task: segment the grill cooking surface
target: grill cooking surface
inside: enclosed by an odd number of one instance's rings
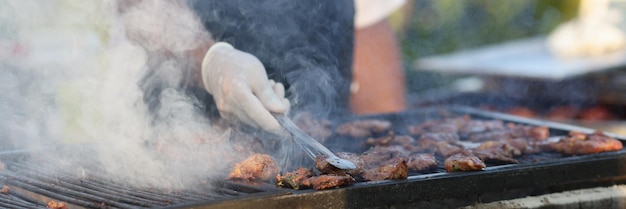
[[[0,193],[0,207],[35,208],[44,208],[49,201],[65,202],[69,206],[89,208],[285,208],[303,207],[308,208],[363,208],[396,205],[434,207],[456,207],[469,205],[475,202],[486,202],[558,191],[619,183],[626,179],[626,169],[621,169],[626,163],[626,150],[621,151],[577,156],[564,156],[553,153],[543,153],[519,157],[520,164],[490,165],[482,171],[448,173],[441,168],[429,173],[409,173],[408,179],[357,183],[348,187],[319,191],[310,189],[302,190],[280,189],[271,184],[244,184],[226,181],[207,183],[207,190],[187,190],[167,191],[132,187],[111,181],[97,173],[84,173],[75,171],[65,171],[61,172],[39,161],[36,163],[25,157],[4,158],[5,169],[0,172],[0,180],[11,188],[8,193]],[[575,126],[533,119],[523,118],[464,107],[447,107],[426,109],[398,114],[366,116],[346,119],[378,118],[392,121],[395,127],[399,127],[441,117],[441,111],[457,114],[467,114],[476,119],[496,119],[521,124],[550,127],[551,136],[564,136],[570,131],[590,133],[594,130]],[[338,139],[325,144],[333,151],[349,151],[350,146],[341,145]],[[611,135],[621,140],[621,136]]]
[[[218,201],[251,196],[260,196],[277,193],[278,189],[255,187],[228,182],[215,182],[207,186],[208,190],[186,190],[166,191],[155,189],[139,189],[106,180],[106,178],[90,173],[84,173],[79,177],[74,175],[81,172],[60,172],[39,163],[36,164],[27,160],[13,160],[5,161],[5,169],[0,172],[0,179],[10,188],[9,192],[0,195],[0,206],[4,207],[25,208],[45,208],[49,201],[63,202],[72,208],[155,208],[168,207],[196,202]]]

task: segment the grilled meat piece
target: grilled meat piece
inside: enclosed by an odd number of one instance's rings
[[[512,139],[521,138],[526,138],[537,141],[538,140],[546,140],[549,136],[549,128],[541,126],[539,127],[519,125],[508,123],[506,129],[502,130],[497,130],[486,132],[476,133],[468,135],[468,140],[477,142],[488,141],[495,141]]]
[[[465,135],[473,133],[484,132],[488,131],[501,130],[505,129],[505,127],[503,121],[499,120],[469,120],[460,128],[458,133],[461,134]]]
[[[312,114],[308,112],[304,112],[295,116],[293,120],[295,124],[310,136],[314,138],[323,143],[332,135],[331,121],[323,119],[318,120],[314,118]]]
[[[437,168],[438,163],[434,155],[432,154],[426,153],[422,153],[420,154],[414,154],[410,156],[407,165],[409,170],[415,171],[417,172],[430,171]]]
[[[502,150],[505,155],[509,157],[522,155],[521,154],[526,150],[526,144],[524,144],[524,141],[516,140],[517,139],[513,139],[509,140],[493,141],[489,141],[483,142],[478,148],[474,149],[480,151],[486,150],[490,150],[495,149]]]
[[[6,185],[3,185],[2,189],[0,189],[0,193],[2,194],[6,194],[9,193],[10,189],[10,187]]]
[[[439,154],[444,157],[448,157],[452,155],[456,154],[463,151],[464,150],[463,147],[457,145],[453,145],[449,143],[445,142],[437,142],[436,147]]]
[[[323,174],[330,174],[341,175],[345,174],[356,175],[360,175],[363,171],[365,165],[365,161],[358,155],[354,153],[342,152],[337,152],[336,155],[338,157],[349,161],[353,163],[357,168],[350,170],[342,170],[330,164],[325,160],[328,157],[324,155],[320,155],[316,157],[315,162],[316,168]]]
[[[607,106],[598,105],[584,110],[580,113],[580,119],[584,120],[595,121],[599,121],[614,120],[616,117]]]
[[[57,202],[53,200],[52,200],[48,202],[47,203],[47,208],[54,209],[68,209],[67,204],[64,202]]]
[[[413,137],[406,135],[395,135],[395,133],[391,132],[387,135],[376,138],[370,138],[365,142],[369,145],[379,146],[398,145],[402,145],[411,144],[415,142],[415,140]]]
[[[402,157],[398,158],[394,158],[387,161],[383,163],[378,167],[370,168],[366,169],[362,176],[365,180],[370,181],[375,181],[388,179],[391,180],[402,179],[406,179],[408,175],[408,171],[407,158]]]
[[[459,136],[455,133],[447,133],[443,132],[445,133],[428,133],[422,134],[419,140],[432,140],[438,142],[442,141],[450,143],[453,143],[459,141]]]
[[[381,133],[390,129],[392,125],[390,121],[373,119],[369,119],[367,120],[359,120],[342,124],[337,127],[335,131],[337,133],[340,135],[355,137],[357,138],[362,137],[369,137],[376,133]]]
[[[577,107],[571,106],[556,106],[558,107],[554,107],[546,114],[548,119],[555,120],[567,120],[572,119],[577,117],[579,111]]]
[[[284,176],[279,174],[276,175],[276,182],[277,186],[282,187],[292,188],[298,190],[302,184],[303,180],[314,176],[315,174],[312,169],[307,169],[300,167],[295,170],[296,171],[290,172],[286,172]]]
[[[521,126],[524,127],[526,130],[526,136],[534,140],[543,140],[547,139],[550,135],[549,128],[544,126],[536,126],[538,127],[530,126]]]
[[[487,166],[475,155],[470,151],[463,151],[465,152],[458,153],[447,158],[444,162],[445,169],[449,172],[464,171],[472,171],[481,170]]]
[[[473,154],[478,157],[481,161],[486,162],[510,163],[514,164],[519,162],[518,161],[510,156],[510,153],[507,153],[507,151],[503,149],[495,148],[491,148],[489,149],[479,150],[475,150],[474,149]]]
[[[384,162],[392,158],[394,153],[389,150],[390,149],[385,149],[381,147],[374,147],[374,148],[367,151],[361,154],[360,158],[364,161],[366,169],[368,167],[374,167],[380,165],[380,163]]]
[[[276,174],[280,172],[280,167],[275,163],[269,155],[265,154],[254,154],[246,159],[239,163],[235,164],[228,176],[228,179],[232,180],[249,181],[251,182],[256,181],[267,181]]]
[[[521,107],[512,107],[505,111],[506,113],[522,117],[531,118],[535,117],[535,112],[529,108],[519,106]]]
[[[428,121],[412,126],[407,127],[408,131],[413,135],[421,135],[427,133],[458,133],[458,131],[466,122],[470,120],[470,116],[466,115],[465,116],[453,118],[449,118],[438,120],[432,120]]]
[[[349,175],[318,175],[320,176],[315,176],[305,179],[302,181],[300,186],[307,187],[309,187],[317,190],[321,190],[340,187],[340,186],[347,185],[354,183],[356,181]]]
[[[621,141],[611,137],[604,135],[602,131],[597,131],[592,134],[584,134],[577,132],[571,132],[569,137],[563,138],[558,142],[548,145],[554,151],[568,155],[579,155],[613,151],[617,151],[623,148]]]

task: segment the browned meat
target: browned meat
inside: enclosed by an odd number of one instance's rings
[[[68,209],[67,204],[64,202],[57,202],[53,200],[52,200],[48,202],[47,203],[47,208],[54,209]]]
[[[534,126],[522,126],[526,128],[525,136],[529,137],[530,139],[537,140],[544,140],[548,138],[550,134],[549,129],[548,127],[542,126],[532,127]]]
[[[525,107],[513,107],[506,110],[506,113],[522,117],[524,117],[531,118],[536,116],[535,112],[529,108]]]
[[[370,181],[375,181],[389,179],[389,180],[402,179],[406,179],[408,175],[408,167],[406,158],[394,158],[382,163],[381,166],[369,169],[366,169],[362,176],[365,180]]]
[[[468,138],[469,141],[479,142],[484,141],[495,141],[507,139],[516,138],[515,136],[515,132],[512,130],[508,129],[506,130],[502,130],[487,132],[471,134]]]
[[[449,143],[445,142],[438,142],[436,145],[437,149],[437,152],[442,156],[447,157],[463,151],[464,150],[463,147],[457,145],[453,145]]]
[[[361,157],[361,156],[354,153],[344,152],[337,152],[336,155],[340,158],[347,160],[353,163],[356,167],[355,169],[351,170],[347,170],[346,173],[347,173],[354,176],[355,175],[359,175],[363,173],[364,172],[365,162]]]
[[[351,122],[341,124],[336,128],[335,132],[341,135],[347,136],[358,137],[369,137],[373,135],[373,133],[379,133],[387,131],[391,128],[391,122],[384,120],[370,119],[368,120],[359,120]]]
[[[447,158],[444,162],[445,169],[449,172],[462,171],[472,171],[481,170],[487,166],[476,156],[472,152],[468,151],[463,151],[465,152],[458,153]]]
[[[1,190],[0,188],[0,193],[5,194],[9,193],[10,189],[10,187],[6,185],[5,184],[2,188]]]
[[[616,118],[618,118],[605,106],[599,105],[583,110],[580,115],[580,119],[584,120],[595,121],[612,120]]]
[[[276,181],[277,186],[282,187],[292,188],[297,190],[300,189],[303,180],[314,176],[315,174],[312,169],[307,169],[299,167],[296,171],[290,172],[286,172],[284,176],[281,176],[280,173],[276,175]]]
[[[239,163],[235,164],[228,177],[228,179],[234,180],[251,181],[267,181],[274,176],[280,171],[280,167],[275,163],[269,155],[265,154],[254,154],[243,161]]]
[[[388,135],[383,136],[376,138],[368,138],[366,142],[369,145],[376,145],[385,146],[390,145],[395,137],[396,136],[392,133],[391,133]]]
[[[394,153],[390,152],[388,149],[386,150],[380,147],[374,147],[374,149],[371,149],[361,154],[361,159],[364,161],[366,169],[368,167],[372,167],[377,166],[381,163],[386,161],[392,158]]]
[[[522,147],[523,145],[521,141],[513,140],[504,140],[500,141],[487,141],[482,143],[476,150],[488,150],[495,149],[502,150],[502,153],[509,157],[521,155],[526,148],[526,146]],[[520,144],[514,144],[518,146],[516,146],[512,145],[516,142]]]
[[[315,119],[310,112],[305,112],[295,116],[293,120],[296,125],[302,129],[305,133],[323,143],[327,139],[332,135],[332,129],[331,127],[332,123],[328,120],[320,119],[322,120]]]
[[[519,138],[526,138],[534,140],[546,140],[549,136],[549,129],[546,127],[538,127],[519,125],[509,123],[506,125],[508,129],[485,132],[471,134],[468,136],[468,140],[473,141],[495,141],[512,139]]]
[[[494,148],[479,150],[475,150],[474,149],[473,154],[478,157],[481,161],[486,162],[510,163],[514,164],[519,162],[517,160],[511,157],[510,153],[503,149],[494,147]]]
[[[418,135],[435,132],[436,133],[458,133],[458,131],[466,122],[470,120],[470,116],[466,115],[465,116],[453,118],[448,118],[440,120],[432,120],[412,126],[408,126],[407,128],[410,133],[414,135]]]
[[[404,145],[407,144],[411,144],[415,142],[415,140],[413,137],[406,135],[395,135],[395,132],[391,132],[387,135],[376,138],[369,138],[366,142],[367,144],[376,146],[377,145],[382,146],[386,146],[394,144]]]
[[[421,153],[423,154],[416,154],[409,156],[409,159],[407,165],[409,170],[420,172],[423,171],[429,171],[437,168],[438,163],[434,155],[426,153]]]
[[[570,133],[570,137],[563,138],[559,142],[549,145],[552,150],[565,154],[570,155],[576,155],[589,154],[612,151],[617,151],[623,148],[622,142],[618,140],[605,135],[601,131],[597,131],[592,134],[584,135],[576,132]]]
[[[314,176],[303,180],[301,186],[305,187],[309,187],[317,190],[321,190],[340,187],[340,186],[352,184],[355,180],[349,175],[320,175],[318,176]]]
[[[459,134],[466,134],[482,132],[497,130],[501,130],[505,129],[504,123],[500,120],[468,120],[459,130]]]
[[[355,175],[359,175],[363,172],[365,164],[364,160],[358,155],[354,153],[342,152],[335,153],[338,157],[349,161],[356,165],[356,168],[352,170],[342,170],[328,163],[325,159],[328,156],[322,155],[316,156],[315,162],[316,168],[323,174],[330,174],[341,175],[346,174]]]
[[[547,118],[553,120],[567,120],[572,119],[577,117],[579,111],[577,107],[571,106],[556,106],[558,107],[553,107],[546,115]]]
[[[429,139],[437,142],[444,141],[444,142],[453,143],[459,141],[459,136],[455,133],[426,133],[422,135],[421,136],[419,140],[429,140]]]

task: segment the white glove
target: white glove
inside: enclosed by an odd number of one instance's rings
[[[278,122],[269,112],[286,114],[290,107],[290,103],[285,97],[285,90],[282,84],[268,79],[265,68],[259,60],[254,56],[248,53],[237,50],[228,43],[220,42],[215,44],[209,49],[204,58],[202,64],[202,80],[205,88],[213,97],[221,116],[228,120],[232,120],[237,119],[254,127],[263,129],[272,133],[283,134],[282,129]]]

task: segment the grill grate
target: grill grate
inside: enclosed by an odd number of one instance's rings
[[[18,192],[9,190],[8,192],[0,194],[0,207],[5,208],[26,208],[24,209],[38,208],[36,209],[46,208],[46,205],[36,200]]]
[[[140,189],[105,180],[106,179],[96,174],[87,174],[83,177],[74,177],[67,171],[59,171],[39,163],[35,163],[25,160],[5,162],[5,169],[0,172],[0,180],[11,188],[9,193],[0,195],[0,207],[17,208],[44,208],[47,202],[53,200],[67,203],[71,207],[98,208],[158,208],[189,204],[196,202],[217,201],[231,199],[259,193],[268,193],[262,187],[249,187],[228,182],[217,182],[204,191],[194,190],[186,190],[166,191],[155,189]],[[269,193],[279,191],[275,190]]]

